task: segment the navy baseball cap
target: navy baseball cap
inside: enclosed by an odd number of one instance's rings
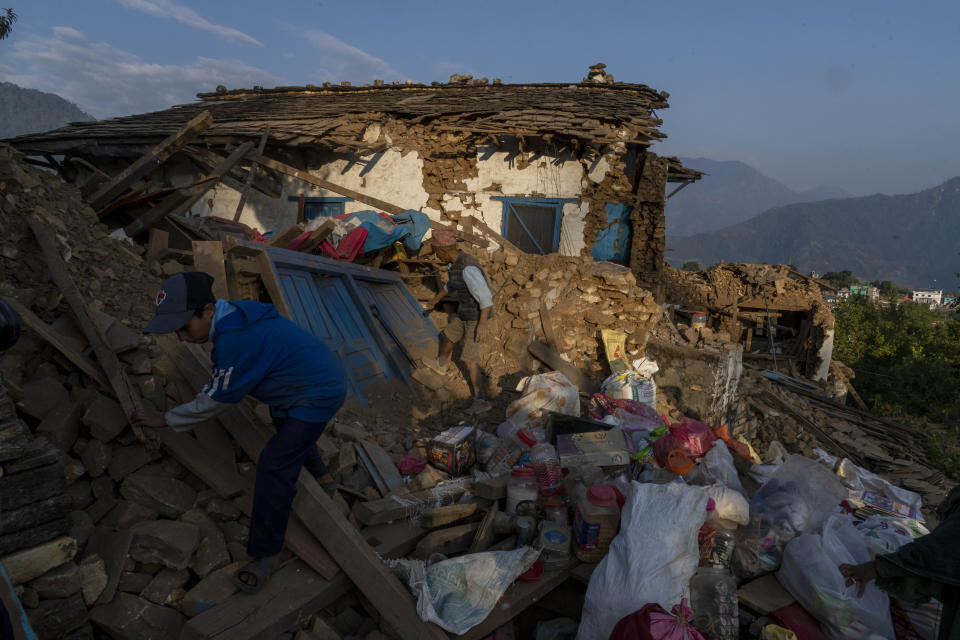
[[[156,297],[157,310],[153,318],[144,329],[144,333],[172,333],[184,327],[197,310],[202,308],[207,304],[216,302],[212,289],[213,277],[203,272],[188,272],[172,276],[165,281]]]

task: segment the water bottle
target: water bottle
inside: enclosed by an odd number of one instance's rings
[[[493,476],[497,476],[509,473],[532,443],[536,442],[533,437],[517,426],[505,431],[501,436],[501,440],[490,456],[487,466],[487,472]],[[498,435],[502,430],[498,428]],[[504,423],[501,427],[508,424]]]
[[[562,474],[557,451],[553,445],[545,442],[533,445],[530,452],[531,464],[536,474],[538,484],[541,495],[548,496],[557,494],[562,489]]]
[[[706,634],[713,640],[737,640],[739,629],[739,616],[736,579],[728,568],[700,567],[689,583],[691,596],[690,605],[694,612],[693,626]]]

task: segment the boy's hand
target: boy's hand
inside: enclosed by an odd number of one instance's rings
[[[134,413],[130,418],[131,423],[137,426],[156,428],[164,428],[168,426],[163,412],[145,411],[140,410]]]
[[[858,565],[850,565],[844,564],[839,567],[848,587],[856,583],[858,589],[858,597],[863,597],[867,586],[869,582],[877,578],[876,562],[869,562]]]

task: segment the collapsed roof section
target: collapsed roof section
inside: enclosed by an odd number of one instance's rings
[[[379,122],[386,116],[428,126],[436,130],[475,134],[480,138],[497,134],[551,138],[575,149],[582,144],[597,145],[619,143],[646,146],[666,136],[657,129],[662,123],[654,110],[668,108],[668,94],[640,84],[587,81],[579,83],[506,84],[460,83],[426,85],[406,84],[356,87],[346,86],[258,88],[197,94],[201,101],[154,112],[99,121],[75,123],[50,132],[20,136],[11,142],[25,153],[65,153],[82,147],[87,154],[101,146],[103,153],[116,153],[116,147],[151,145],[178,129],[183,122],[208,109],[215,122],[199,141],[219,145],[228,139],[245,138],[256,140],[269,123],[272,143],[294,146],[319,145],[334,148],[345,143],[355,146],[358,141],[348,126],[349,140],[338,137],[344,127],[360,121]]]

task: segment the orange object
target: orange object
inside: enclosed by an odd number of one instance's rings
[[[728,448],[750,462],[753,462],[749,447],[743,443],[732,438],[727,423],[722,426],[712,429],[714,435],[725,443]]]
[[[675,449],[670,451],[668,455],[667,466],[669,471],[678,475],[688,473],[694,469],[694,463],[684,451],[680,449]]]

